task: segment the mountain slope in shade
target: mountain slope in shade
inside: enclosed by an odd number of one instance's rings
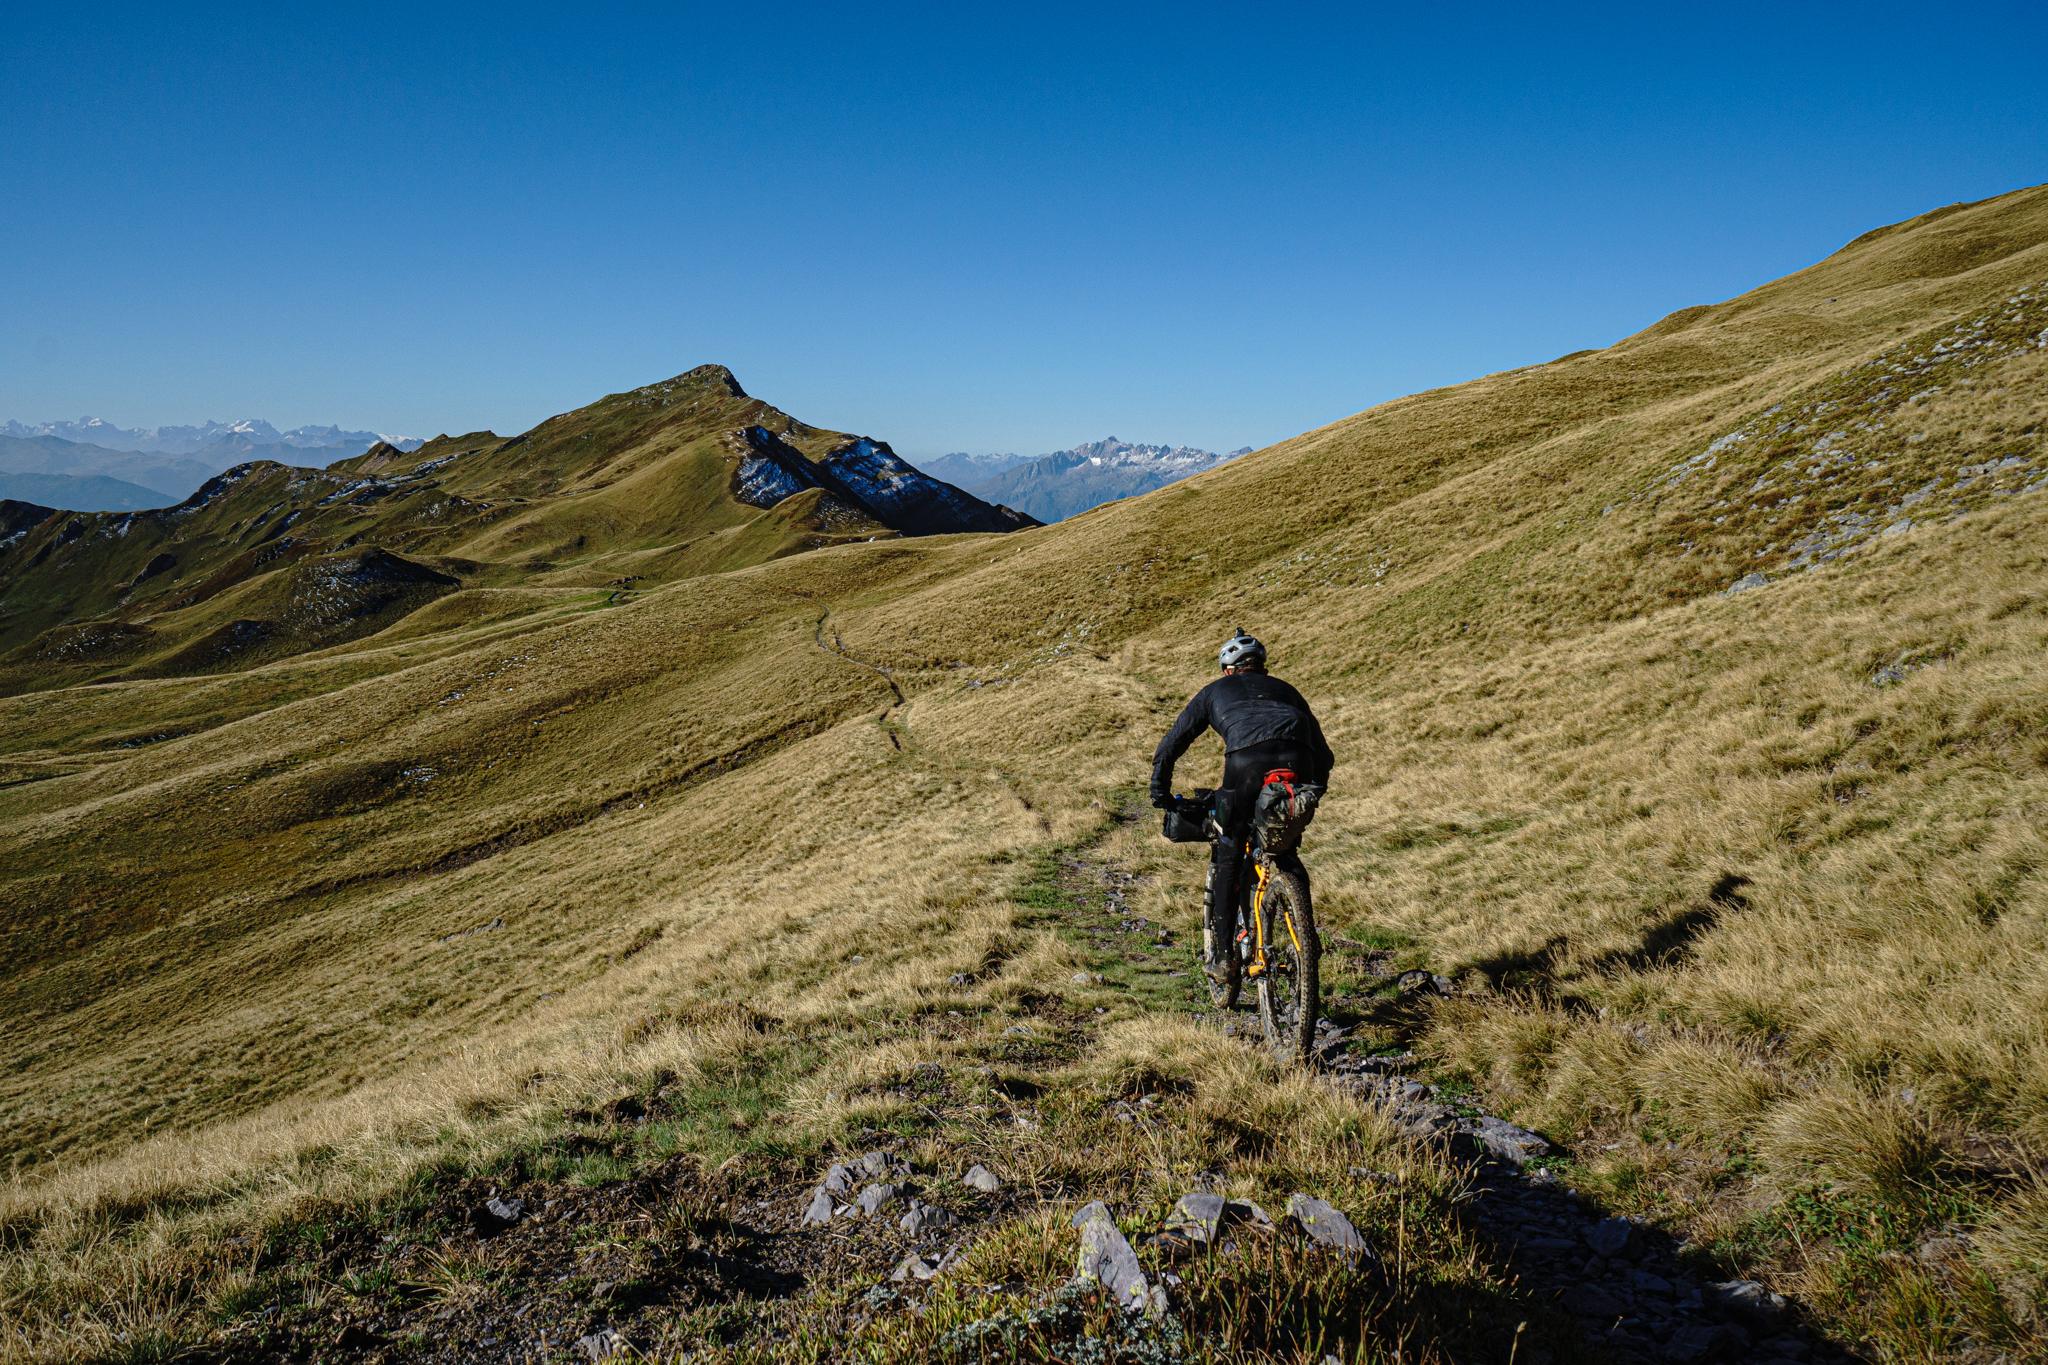
[[[131,429],[89,417],[71,421],[26,424],[18,421],[0,422],[0,470],[72,477],[103,476],[141,485],[169,497],[134,506],[150,506],[182,499],[210,477],[238,464],[267,459],[294,465],[319,466],[360,455],[375,444],[385,443],[407,452],[425,443],[418,437],[385,437],[371,431],[348,431],[335,426],[304,426],[281,432],[264,419]],[[113,509],[116,504],[73,491],[84,507]]]
[[[175,500],[158,490],[104,475],[74,475],[0,471],[0,498],[78,511],[131,511],[166,505]]]
[[[141,506],[152,506],[181,500],[222,468],[214,463],[184,456],[139,453],[79,443],[52,435],[19,436],[0,434],[0,473],[84,478],[98,476],[135,484],[165,496]]]
[[[934,471],[981,497],[1015,507],[1044,522],[1060,520],[1112,500],[1142,494],[1209,470],[1249,452],[1249,447],[1223,454],[1192,447],[1126,443],[1113,436],[1066,450],[1035,457],[951,454],[931,463]]]
[[[485,591],[521,586],[562,593],[670,580],[853,539],[1021,529],[1033,522],[920,473],[874,439],[813,428],[747,395],[723,366],[704,366],[670,380],[608,397],[507,439],[488,432],[437,438],[411,453],[385,443],[321,470],[259,460],[217,474],[174,508],[123,514],[48,514],[0,548],[0,652],[0,685],[42,685],[109,672],[150,674],[200,660],[217,667],[331,643],[389,623],[389,600],[372,612],[308,613],[297,595],[276,587],[300,565],[367,546],[417,562],[447,579],[433,594],[459,587]],[[45,633],[118,625],[135,629],[96,631],[108,648],[52,647]],[[231,648],[190,650],[224,631]]]

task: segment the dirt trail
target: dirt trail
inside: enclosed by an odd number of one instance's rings
[[[1353,1031],[1372,1016],[1351,1014],[1351,1024],[1327,1026],[1315,1065],[1327,1084],[1360,1104],[1380,1111],[1420,1140],[1442,1143],[1472,1170],[1471,1217],[1504,1277],[1531,1303],[1549,1305],[1573,1317],[1603,1359],[1626,1362],[1850,1362],[1857,1358],[1815,1333],[1799,1308],[1753,1281],[1730,1280],[1705,1268],[1685,1242],[1649,1224],[1610,1215],[1554,1176],[1548,1162],[1568,1153],[1568,1140],[1547,1138],[1465,1105],[1446,1102],[1443,1092],[1417,1075],[1422,1066],[1416,1055],[1376,1056]],[[1133,926],[1127,894],[1141,878],[1097,852],[1081,852],[1063,864],[1080,935],[1100,945],[1135,953],[1146,969],[1184,977],[1194,966],[1191,947],[1168,953],[1170,969],[1159,964],[1149,945],[1196,935],[1200,909],[1192,904],[1180,924]],[[1264,1047],[1255,1012],[1247,1005],[1211,1015],[1217,1027],[1249,1046]],[[1381,955],[1355,952],[1386,985],[1398,979]],[[1517,1365],[1543,1365],[1553,1357],[1540,1347],[1517,1352]],[[1438,978],[1415,982],[1421,993],[1439,993]],[[1325,933],[1335,952],[1348,947]],[[1427,1008],[1411,996],[1406,1009]]]
[[[885,666],[859,657],[848,650],[836,629],[831,631],[829,644],[826,639],[826,627],[831,614],[828,608],[822,610],[814,627],[814,641],[819,649],[849,664],[876,674],[887,684],[894,698],[892,705],[881,712],[877,720],[888,736],[893,748],[900,752],[905,748],[895,713],[907,703],[907,697],[892,670]]]

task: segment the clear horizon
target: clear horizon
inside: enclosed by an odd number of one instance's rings
[[[1781,7],[1719,8],[1709,19],[1590,8],[1533,15],[1505,7],[1438,16],[1336,10],[1247,25],[1242,10],[1034,11],[1035,23],[937,10],[877,19],[836,9],[785,9],[762,21],[711,9],[651,20],[602,10],[494,23],[394,7],[312,15],[108,11],[17,16],[0,63],[1,166],[18,193],[4,229],[10,321],[0,331],[0,417],[32,423],[94,415],[127,428],[246,418],[426,436],[488,427],[508,435],[600,397],[716,360],[754,394],[814,424],[875,435],[915,461],[954,451],[1045,453],[1103,437],[1230,450],[1263,446],[1399,395],[1614,342],[1678,308],[1726,298],[1816,261],[1868,229],[2041,181],[2048,139],[2039,6],[1993,5],[1966,23],[1905,5],[1862,9],[1853,25]]]

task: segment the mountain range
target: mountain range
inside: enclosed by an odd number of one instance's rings
[[[0,424],[0,435],[19,437],[53,436],[63,440],[110,449],[160,454],[191,455],[214,451],[242,452],[284,449],[316,450],[343,449],[355,454],[380,441],[402,449],[416,449],[424,439],[367,431],[348,431],[333,425],[306,425],[281,431],[262,418],[245,418],[234,421],[128,429],[88,415],[73,421],[55,421],[29,425],[12,419]]]
[[[1012,506],[1044,522],[1058,521],[1112,500],[1142,494],[1216,467],[1250,452],[1250,447],[1221,454],[1193,447],[1126,443],[1112,435],[1101,440],[1042,455],[951,453],[926,462],[926,470],[986,499]]]
[[[319,469],[258,459],[227,468],[170,509],[77,514],[21,501],[0,502],[0,674],[41,685],[91,676],[156,674],[241,666],[378,630],[435,597],[465,587],[546,579],[591,585],[651,584],[833,543],[908,535],[1009,531],[1036,523],[917,471],[879,440],[813,428],[746,394],[727,368],[707,364],[670,380],[608,397],[507,439],[488,432],[438,437],[409,451],[387,442]],[[36,450],[58,437],[9,438]]]
[[[0,1357],[33,1361],[561,1358],[1758,1361],[2048,1360],[2048,186],[1878,226],[1800,271],[1657,319],[1621,340],[1382,403],[1151,492],[1043,527],[909,470],[881,441],[815,428],[752,397],[717,365],[609,396],[510,438],[482,432],[366,451],[329,469],[241,464],[169,510],[93,515],[0,501]],[[1275,1062],[1250,1012],[1213,1009],[1196,961],[1206,856],[1163,840],[1144,795],[1155,745],[1241,624],[1314,706],[1338,764],[1306,837],[1327,1029],[1313,1070]],[[1214,780],[1222,747],[1205,736],[1175,773],[1182,790]]]
[[[335,426],[301,426],[282,432],[263,419],[130,429],[91,416],[75,420],[28,424],[12,420],[0,424],[0,496],[85,511],[119,511],[163,505],[182,499],[205,480],[235,464],[259,458],[318,465],[354,456],[381,442],[402,450],[417,449],[422,439],[345,430]]]

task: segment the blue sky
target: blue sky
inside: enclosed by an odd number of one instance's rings
[[[1400,394],[1614,340],[1681,306],[1723,298],[1806,264],[1877,224],[2048,179],[2048,6],[1673,7],[929,7],[332,7],[325,10],[15,7],[0,28],[0,417],[40,420],[91,413],[132,425],[251,415],[407,432],[522,429],[550,414],[712,359],[731,365],[749,390],[814,423],[878,435],[914,457],[953,449],[1041,451],[1099,437],[1260,446]]]

